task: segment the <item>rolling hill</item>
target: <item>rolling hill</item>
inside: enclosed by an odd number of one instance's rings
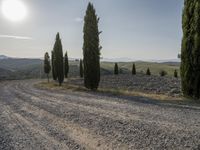
[[[2,56],[0,60],[0,79],[20,79],[39,78],[43,78],[46,76],[43,72],[43,60],[41,59],[37,59],[17,58],[12,58],[2,55],[0,56]],[[145,73],[147,68],[149,67],[152,73],[153,74],[158,75],[161,70],[163,70],[167,71],[169,76],[172,76],[175,69],[179,71],[179,67],[180,63],[178,62],[169,62],[163,63],[151,62],[135,61],[137,72],[144,73]],[[78,76],[79,76],[79,61],[70,59],[70,63],[69,61],[70,67],[69,76],[73,77]],[[114,62],[103,62],[105,61],[101,62],[101,73],[102,75],[109,74],[113,74],[113,72]],[[119,62],[119,64],[120,72],[124,74],[131,73],[132,63],[133,62]]]

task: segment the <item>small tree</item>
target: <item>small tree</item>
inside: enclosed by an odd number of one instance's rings
[[[146,75],[150,76],[151,74],[149,67],[146,72]]]
[[[65,78],[69,77],[68,76],[69,70],[69,66],[68,57],[67,50],[65,54],[64,60],[65,64],[64,62],[65,66],[64,65],[65,69],[64,67],[65,72]]]
[[[62,45],[59,33],[57,33],[56,38],[56,40],[54,46],[54,58],[55,56],[54,66],[56,74],[59,84],[59,86],[61,86],[64,80],[64,67],[63,58],[63,54]]]
[[[54,63],[55,65],[55,60],[54,51],[52,51],[51,54],[51,58],[52,70],[52,74],[53,80],[57,81],[55,80],[57,80],[56,69],[55,71],[55,67]]]
[[[119,74],[118,64],[116,63],[115,62],[114,70],[114,74],[117,75]]]
[[[80,77],[83,78],[83,63],[81,58],[80,60],[80,66],[79,64],[80,72]]]
[[[136,70],[135,63],[133,63],[132,70],[132,75],[136,75]]]
[[[163,77],[167,75],[167,72],[163,70],[161,70],[160,73],[159,73],[161,77]]]
[[[178,78],[178,73],[176,69],[174,72],[174,77],[177,78]]]
[[[48,52],[46,52],[44,56],[44,71],[47,76],[48,80],[49,83],[49,74],[51,70],[50,59]]]

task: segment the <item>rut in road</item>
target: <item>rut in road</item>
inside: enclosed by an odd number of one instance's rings
[[[0,120],[4,120],[0,124],[8,129],[8,134],[10,141],[8,146],[12,146],[15,149],[147,149],[151,148],[156,149],[169,149],[173,148],[192,149],[197,149],[200,144],[200,109],[188,106],[187,108],[161,104],[153,103],[150,102],[146,103],[140,98],[136,97],[130,100],[98,94],[66,91],[66,92],[42,90],[34,88],[36,81],[32,80],[20,81],[2,82],[0,97]]]

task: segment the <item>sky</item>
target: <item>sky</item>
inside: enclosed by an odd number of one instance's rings
[[[177,58],[178,53],[180,52],[182,35],[181,20],[183,5],[183,0],[90,0],[94,5],[97,14],[100,18],[99,29],[102,33],[100,36],[100,43],[103,48],[101,52],[103,58],[128,58],[140,60],[146,60],[155,59],[159,60],[166,59],[172,59]],[[83,33],[83,20],[89,0],[21,0],[24,4],[27,11],[27,15],[23,20],[14,22],[5,17],[2,12],[2,2],[7,0],[0,0],[0,56],[1,54],[13,57],[34,58],[41,58],[46,51],[50,53],[54,45],[56,33],[60,31],[64,52],[67,50],[69,57],[74,58],[82,58]]]

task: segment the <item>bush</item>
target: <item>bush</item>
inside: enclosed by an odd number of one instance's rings
[[[134,63],[133,62],[132,71],[132,75],[136,75],[136,68]]]
[[[146,72],[146,75],[149,75],[150,77],[151,73],[149,67]]]
[[[114,70],[114,74],[117,75],[119,74],[118,64],[116,63],[115,62]]]
[[[159,73],[161,77],[163,77],[167,75],[167,72],[163,70],[161,70],[160,73]]]
[[[177,78],[178,78],[178,73],[176,69],[174,72],[174,77]]]

